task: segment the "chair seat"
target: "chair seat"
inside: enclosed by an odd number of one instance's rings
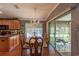
[[[40,43],[38,39],[40,38],[36,37],[32,37],[32,38],[31,37],[29,42],[30,46],[30,55],[33,56],[41,56],[42,48],[42,41],[43,43],[42,38]],[[31,43],[32,39],[33,40],[35,42]]]
[[[25,49],[29,49],[30,48],[28,44],[24,44],[23,47]]]
[[[36,56],[41,56],[41,52],[40,54],[41,51],[40,48],[38,48],[38,52]],[[35,56],[35,49],[33,47],[31,56]]]

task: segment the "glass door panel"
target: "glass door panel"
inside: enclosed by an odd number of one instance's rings
[[[61,17],[58,19],[56,19],[56,36],[55,34],[56,40],[56,50],[57,50],[63,55],[71,55],[71,14],[66,14],[68,15],[65,15]],[[66,21],[66,19],[67,19],[67,20]]]
[[[56,19],[51,21],[50,23],[49,21],[49,27],[50,39],[50,43],[60,54],[65,55],[71,55],[71,13],[70,13],[63,15],[60,17]]]
[[[53,21],[49,23],[49,27],[50,39],[50,43],[54,48],[55,46],[55,34],[54,36],[55,32],[55,22]]]

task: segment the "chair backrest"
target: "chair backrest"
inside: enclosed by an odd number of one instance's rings
[[[29,40],[30,48],[30,55],[38,56],[42,54],[42,41],[41,43],[39,42],[38,41],[39,38],[38,37],[34,37],[33,39],[33,37]],[[33,42],[30,41],[34,40],[33,41]],[[41,40],[42,40],[42,39],[41,38]]]

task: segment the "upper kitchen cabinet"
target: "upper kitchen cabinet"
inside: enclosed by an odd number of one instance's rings
[[[20,21],[16,19],[0,19],[0,25],[8,25],[9,27],[9,29],[15,29],[13,30],[17,29],[20,29]]]
[[[10,21],[9,25],[9,29],[20,29],[20,21],[18,20],[10,20],[9,23]]]

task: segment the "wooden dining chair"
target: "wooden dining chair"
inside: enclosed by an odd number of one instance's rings
[[[29,43],[25,42],[25,38],[21,35],[20,37],[21,47],[21,55],[24,55],[23,52],[29,50],[30,48]]]
[[[32,37],[29,42],[30,46],[30,55],[33,56],[41,56],[42,54],[42,41],[40,44],[38,41],[38,37]],[[31,40],[34,40],[34,42],[31,42]]]

